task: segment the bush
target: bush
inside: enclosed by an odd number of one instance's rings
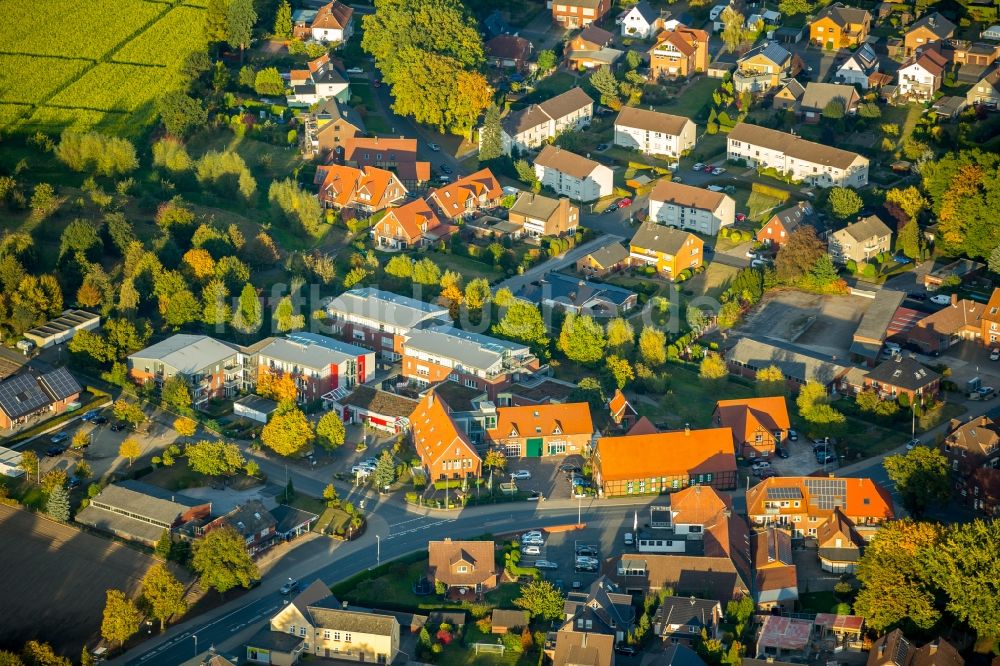
[[[782,202],[787,201],[791,194],[786,190],[763,183],[758,182],[754,182],[751,188],[753,192],[757,193],[777,199]]]

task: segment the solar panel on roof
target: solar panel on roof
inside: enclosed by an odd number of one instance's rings
[[[79,384],[71,374],[64,368],[59,368],[43,375],[39,378],[55,399],[60,400],[82,391],[82,389]]]
[[[822,510],[831,510],[837,507],[843,507],[846,503],[846,479],[836,479],[806,478],[805,482],[810,494],[810,503]]]
[[[773,487],[767,489],[767,499],[772,500],[802,499],[803,495],[800,488],[796,487]]]
[[[11,418],[18,418],[34,411],[48,404],[50,400],[40,388],[32,375],[25,374],[13,377],[0,384],[0,407]]]

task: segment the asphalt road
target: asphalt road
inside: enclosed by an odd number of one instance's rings
[[[191,658],[211,645],[222,646],[239,634],[263,624],[287,601],[276,591],[289,576],[297,578],[304,588],[317,578],[329,584],[352,576],[376,565],[378,561],[388,561],[425,548],[428,541],[445,538],[471,538],[487,532],[495,534],[577,522],[578,510],[587,526],[617,533],[631,524],[631,517],[638,506],[651,502],[656,498],[647,498],[637,504],[591,500],[579,504],[574,501],[508,504],[469,508],[456,513],[442,513],[415,515],[397,507],[404,515],[388,510],[391,505],[382,504],[370,519],[368,532],[356,541],[347,543],[318,539],[291,550],[260,587],[206,615],[178,625],[113,662],[139,666],[174,666]]]
[[[603,234],[596,238],[583,244],[573,248],[560,256],[551,258],[544,262],[526,271],[522,274],[513,276],[500,283],[497,287],[507,287],[514,293],[524,286],[540,278],[546,273],[559,270],[573,264],[582,257],[606,245],[624,240],[622,236],[607,234]]]

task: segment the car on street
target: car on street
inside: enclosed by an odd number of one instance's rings
[[[511,473],[510,476],[512,479],[523,480],[527,480],[531,479],[531,475],[530,471],[526,470],[518,470]]]
[[[797,431],[793,430],[789,430],[787,436],[787,438],[791,441],[797,441],[798,439],[798,435]]]
[[[618,207],[621,208],[625,208],[631,205],[632,203],[632,199],[627,197],[618,201]]]
[[[624,535],[624,544],[628,546],[634,545],[634,538],[633,533],[627,531]]]
[[[906,450],[911,450],[917,446],[920,445],[920,440],[915,438],[910,440],[909,440],[906,445]]]
[[[936,294],[930,297],[930,302],[940,305],[947,305],[951,303],[951,296],[944,294]]]
[[[770,468],[771,467],[770,462],[766,461],[759,461],[751,464],[751,470],[755,472]]]
[[[118,432],[124,430],[127,424],[123,421],[117,421],[110,426],[110,430],[114,432]]]
[[[532,491],[526,499],[528,501],[540,501],[544,499],[544,497],[541,492],[537,491]]]
[[[45,455],[48,457],[55,457],[61,455],[66,449],[66,447],[61,445],[54,445],[49,447],[45,451]]]
[[[1000,348],[995,348],[991,350],[990,356],[990,360],[992,361],[996,361],[1000,360]]]
[[[69,435],[65,432],[60,432],[50,437],[50,442],[53,444],[58,444],[65,441],[69,439]]]
[[[67,484],[67,488],[71,490],[78,488],[82,485],[82,481],[79,477],[75,477],[70,478]]]
[[[573,472],[580,473],[580,467],[572,463],[564,463],[559,466],[558,470],[565,472]]]
[[[522,553],[525,555],[541,555],[540,546],[536,545],[527,545],[522,548]]]
[[[611,204],[603,211],[605,214],[614,212],[619,209],[619,204],[616,202],[614,202]]]
[[[735,216],[735,220],[738,222],[742,222],[746,221],[747,217],[746,214],[742,213],[737,213]]]
[[[438,144],[431,142],[432,143],[428,143],[428,148],[433,151],[438,152],[436,151],[440,151],[440,147]]]
[[[608,149],[608,144],[604,143],[600,143],[602,144],[598,144],[595,148],[596,151],[600,152]]]
[[[86,412],[81,416],[81,420],[86,422],[91,420],[98,416],[100,410],[94,409]]]
[[[721,175],[726,172],[726,169],[722,167],[716,167],[712,169],[711,173],[716,176]]]
[[[705,173],[711,174],[714,170],[716,168],[709,164],[707,166],[706,164],[702,170]]]
[[[995,388],[988,386],[984,387],[977,388],[977,392],[979,395],[981,400],[989,400],[995,397]]]
[[[367,467],[359,465],[356,465],[351,468],[351,473],[357,476],[366,476],[372,473],[371,469]]]
[[[279,590],[280,594],[285,595],[290,594],[299,590],[299,581],[293,578],[289,578],[287,582],[283,584]]]
[[[559,567],[557,563],[552,561],[546,560],[536,560],[534,564],[535,568],[541,569],[554,570],[558,569]]]
[[[705,167],[704,163],[699,162],[694,165],[693,164],[692,170],[698,172],[702,171]]]
[[[104,425],[109,422],[108,418],[103,416],[98,416],[93,418],[91,422],[96,425]]]
[[[683,179],[679,176],[675,176],[672,178],[672,182],[677,183],[683,183]]]

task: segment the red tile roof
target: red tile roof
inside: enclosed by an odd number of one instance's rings
[[[686,430],[644,435],[629,435],[617,437],[604,437],[598,440],[597,453],[600,459],[601,475],[605,481],[620,481],[643,478],[695,474],[728,472],[735,471],[736,464],[732,443],[732,431],[728,428],[713,428],[698,430]]]
[[[474,210],[480,207],[480,202],[492,201],[501,197],[503,193],[499,182],[489,169],[486,168],[462,178],[446,186],[434,190],[430,196],[444,215],[451,220],[458,217],[470,210]]]
[[[522,438],[557,435],[592,435],[595,431],[588,402],[503,407],[497,408],[497,422],[496,427],[487,431],[494,440],[509,437],[518,437]]]
[[[420,401],[410,418],[414,446],[423,463],[428,466],[447,456],[466,457],[478,460],[479,456],[464,430],[457,426],[450,416],[448,407],[434,391],[429,391]]]
[[[352,8],[336,0],[320,8],[317,13],[311,25],[312,28],[323,29],[345,29],[350,21],[354,11]]]
[[[396,180],[399,188],[403,189],[395,175],[390,171],[369,166],[360,168],[338,165],[318,166],[314,180],[320,184],[319,192],[320,198],[340,206],[344,206],[354,203],[363,203],[378,209],[393,202],[383,200],[390,185]]]
[[[400,207],[391,209],[386,214],[376,225],[376,229],[385,236],[397,238],[401,236],[412,242],[432,232],[441,225],[440,220],[424,199],[417,199]]]

